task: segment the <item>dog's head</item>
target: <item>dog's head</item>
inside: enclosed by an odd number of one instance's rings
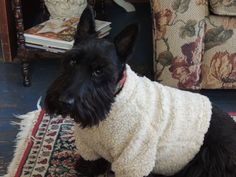
[[[138,31],[138,25],[134,24],[128,26],[119,34],[115,38],[113,43],[105,39],[99,39],[95,29],[95,23],[93,11],[90,7],[87,7],[82,14],[75,37],[75,42],[73,48],[65,54],[63,66],[63,71],[59,77],[55,80],[48,90],[45,101],[45,109],[48,114],[61,114],[63,117],[68,115],[83,127],[90,127],[94,125],[98,125],[100,121],[104,120],[106,114],[110,111],[111,105],[114,101],[117,85],[122,76],[126,61],[130,57]]]

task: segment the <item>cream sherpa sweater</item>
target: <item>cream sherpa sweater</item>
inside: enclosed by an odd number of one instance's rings
[[[94,160],[102,157],[112,163],[112,169],[115,173],[116,177],[140,177],[147,176],[151,171],[166,175],[171,175],[177,172],[190,162],[199,151],[204,141],[204,136],[208,129],[211,115],[211,104],[207,97],[192,93],[164,86],[156,82],[152,82],[147,78],[137,76],[127,64],[127,79],[121,92],[117,95],[110,112],[106,119],[97,126],[83,129],[78,125],[75,126],[75,134],[76,144],[78,151],[85,160]]]

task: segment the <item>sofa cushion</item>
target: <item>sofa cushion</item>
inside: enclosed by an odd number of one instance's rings
[[[205,23],[204,20],[205,16],[208,15],[208,6],[205,0],[204,1],[180,0],[151,0],[151,5],[153,12],[153,28],[154,56],[154,78],[162,84],[183,89],[199,89],[200,87],[201,60],[204,47],[203,42],[205,29],[204,28]]]
[[[213,14],[228,16],[236,16],[236,1],[234,0],[209,0],[210,8],[211,12],[215,13]]]
[[[201,82],[201,89],[236,89],[236,42],[235,44],[236,38],[236,17],[228,17],[215,15],[211,15],[207,21],[206,19],[205,47],[204,52],[201,69],[202,69],[201,76],[202,81]]]

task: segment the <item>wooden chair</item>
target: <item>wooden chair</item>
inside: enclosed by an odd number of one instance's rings
[[[29,86],[31,85],[30,70],[30,65],[29,54],[35,51],[40,51],[40,49],[38,49],[26,47],[25,43],[24,32],[25,28],[24,27],[23,15],[22,6],[22,1],[20,0],[14,0],[14,7],[15,19],[17,38],[17,58],[19,58],[21,62],[21,68],[23,79],[23,85],[28,87]],[[43,0],[40,0],[40,9],[42,12],[42,14],[46,14],[47,13],[46,10],[45,5]],[[41,19],[42,21],[44,20],[42,19]]]
[[[57,59],[59,54],[58,54],[47,51],[42,49],[38,49],[26,46],[25,43],[24,33],[25,29],[23,17],[23,13],[22,0],[14,0],[14,9],[15,19],[17,38],[17,58],[20,60],[21,64],[21,70],[23,78],[23,85],[27,87],[31,85],[30,65],[31,58],[32,59],[33,58],[32,54],[36,54],[40,57],[43,52],[44,56],[49,56],[47,55],[54,56],[58,56],[56,57]],[[48,13],[45,5],[44,0],[40,0],[40,4],[41,18],[39,23],[41,23],[49,18],[49,13]],[[94,1],[88,1],[93,7],[96,5],[92,3],[97,2],[93,0]],[[100,5],[102,7],[104,3],[104,1],[102,0],[102,6]]]

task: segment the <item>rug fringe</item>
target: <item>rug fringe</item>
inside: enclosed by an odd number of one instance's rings
[[[16,148],[13,157],[13,159],[8,167],[8,173],[2,177],[14,177],[21,159],[28,144],[29,139],[30,141],[32,131],[34,126],[37,121],[37,119],[41,110],[40,106],[39,105],[40,100],[39,100],[37,106],[39,109],[35,111],[30,112],[24,115],[16,115],[14,116],[22,121],[18,122],[11,122],[12,125],[19,125],[19,132],[16,137]]]
[[[236,116],[233,116],[234,121],[236,122]]]

